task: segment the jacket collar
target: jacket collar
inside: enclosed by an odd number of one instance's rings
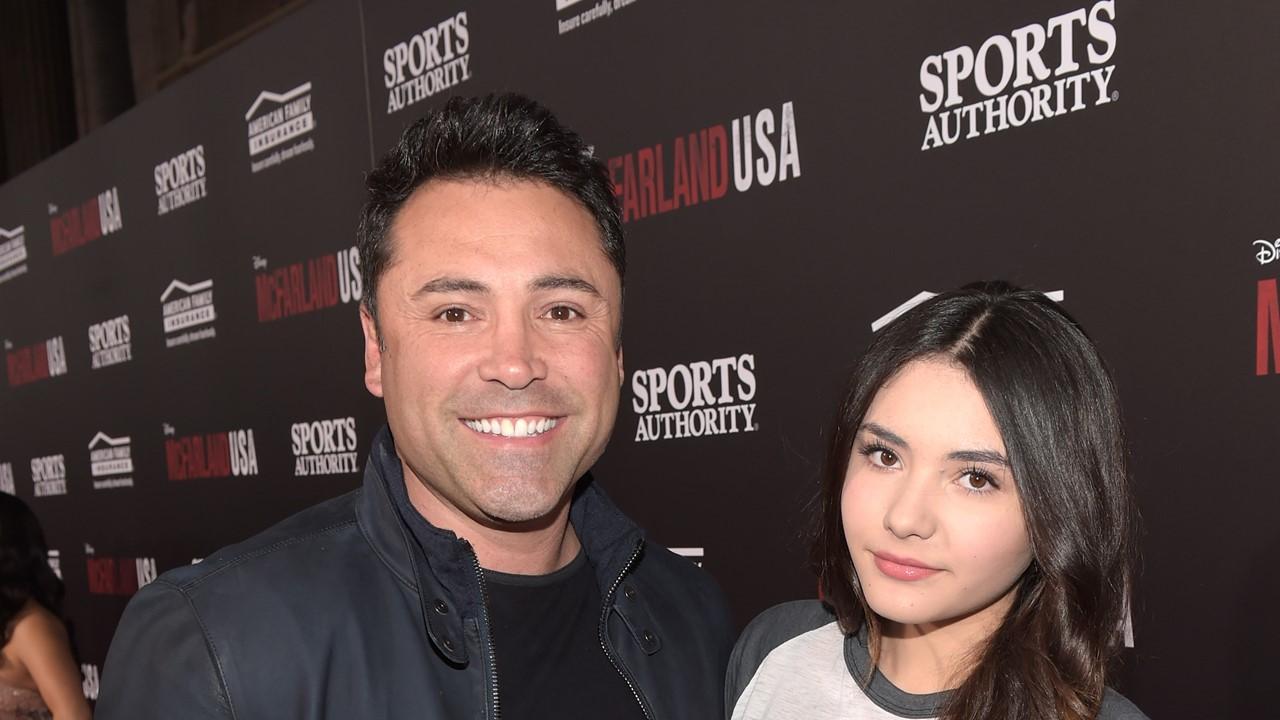
[[[463,631],[462,617],[482,617],[484,600],[479,567],[470,545],[450,531],[432,526],[409,503],[402,467],[389,427],[384,426],[374,438],[365,471],[362,489],[356,508],[357,522],[367,540],[382,562],[419,596],[422,619],[428,635],[439,652],[456,664],[468,663]],[[570,509],[570,520],[595,571],[602,599],[625,569],[643,538],[643,532],[618,509],[588,474],[578,481]]]

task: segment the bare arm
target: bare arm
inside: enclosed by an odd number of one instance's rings
[[[37,687],[39,693],[52,713],[54,720],[88,720],[91,716],[89,706],[83,695],[81,674],[73,659],[66,631],[60,620],[42,607],[26,613],[14,624],[9,646],[18,659],[26,668]]]

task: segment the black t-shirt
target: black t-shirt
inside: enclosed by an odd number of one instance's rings
[[[580,553],[569,565],[548,575],[528,576],[485,571],[501,708],[504,720],[579,718],[644,719],[643,711],[623,676],[606,655],[600,640],[601,596],[586,554]]]

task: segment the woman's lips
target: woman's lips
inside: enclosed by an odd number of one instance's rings
[[[909,558],[902,558],[882,553],[873,553],[875,565],[886,576],[897,580],[908,581],[922,580],[941,571]]]

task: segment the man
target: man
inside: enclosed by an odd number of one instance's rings
[[[358,238],[366,293],[361,310],[367,388],[384,399],[389,426],[374,439],[361,490],[306,510],[244,543],[224,549],[198,565],[171,571],[139,592],[126,610],[106,661],[98,718],[533,718],[538,717],[713,718],[722,716],[722,682],[733,635],[722,596],[701,569],[649,542],[585,474],[603,451],[614,421],[623,371],[620,335],[624,255],[618,209],[605,171],[581,140],[528,98],[506,95],[453,100],[413,125],[371,175]]]

